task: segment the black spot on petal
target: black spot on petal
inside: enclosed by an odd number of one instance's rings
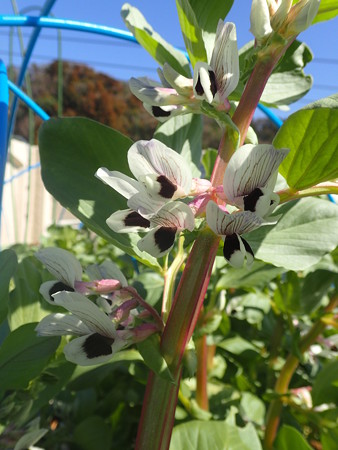
[[[152,106],[152,112],[155,118],[156,117],[169,117],[171,115],[171,111],[166,111],[160,107],[158,106]]]
[[[155,242],[157,246],[160,250],[162,252],[168,250],[173,244],[175,239],[177,228],[173,227],[161,227],[155,232],[154,236]]]
[[[240,243],[239,238],[237,234],[232,234],[234,235],[227,236],[224,242],[223,253],[225,259],[229,261],[233,255],[236,251],[240,251]]]
[[[211,70],[209,70],[210,85],[210,89],[213,96],[214,98],[217,92],[217,88],[216,79],[215,73]]]
[[[252,249],[248,242],[243,238],[242,237],[242,241],[244,245],[246,252],[250,253],[254,258],[254,254]]]
[[[150,221],[141,216],[140,214],[135,211],[132,211],[125,217],[124,222],[125,226],[137,226],[147,228],[150,226]]]
[[[255,212],[256,210],[256,205],[258,201],[259,198],[264,195],[260,188],[255,188],[251,193],[243,197],[244,205],[244,210],[247,211]]]
[[[161,188],[160,187],[159,195],[160,195],[165,198],[170,199],[172,198],[174,194],[177,189],[177,186],[171,182],[168,178],[163,175],[162,175],[157,178],[157,180],[160,184]]]
[[[204,94],[204,90],[201,83],[200,78],[200,76],[198,76],[197,82],[195,86],[195,90],[199,96],[202,96]]]
[[[94,333],[87,338],[82,345],[82,348],[86,355],[88,359],[90,359],[101,356],[112,354],[112,349],[111,347],[114,342],[114,339],[103,336],[98,333]]]
[[[74,288],[71,287],[60,281],[58,281],[51,287],[49,291],[49,295],[51,300],[54,301],[54,298],[51,296],[54,294],[61,291],[74,292]]]

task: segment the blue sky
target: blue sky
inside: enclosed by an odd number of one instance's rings
[[[64,59],[85,63],[99,71],[107,74],[118,79],[127,80],[132,76],[148,76],[156,78],[156,63],[140,46],[110,38],[91,34],[68,31],[62,31],[62,53]],[[338,57],[337,53],[338,31],[338,19],[330,21],[315,25],[301,35],[300,39],[308,44],[314,53],[314,60],[306,67],[306,73],[314,76],[314,84],[312,90],[303,99],[292,106],[290,112],[275,111],[281,118],[285,118],[291,113],[312,101],[327,96],[338,91]],[[120,10],[125,1],[115,0],[98,0],[94,1],[78,0],[57,0],[52,12],[55,17],[79,20],[125,29],[124,24],[120,16]],[[172,44],[178,47],[184,48],[174,0],[134,0],[131,4],[140,9],[153,28]],[[251,0],[235,0],[234,5],[226,19],[236,24],[239,48],[253,38],[249,30],[249,19]],[[44,29],[41,33],[40,38],[33,55],[32,61],[39,64],[46,64],[57,57],[57,50],[56,31]],[[9,28],[4,27],[0,29],[0,57],[7,65],[9,61]],[[32,5],[36,6],[44,4],[44,0],[15,0],[20,11]],[[12,0],[1,0],[0,14],[13,14]],[[18,38],[15,34],[13,51],[15,64],[20,65]],[[22,28],[26,43],[31,29]],[[28,14],[35,15],[39,13],[35,9]]]

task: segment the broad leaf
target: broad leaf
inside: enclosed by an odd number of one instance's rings
[[[245,267],[239,269],[229,268],[224,275],[223,274],[217,283],[216,289],[221,289],[245,287],[251,287],[264,286],[268,283],[278,275],[283,272],[284,269],[267,264],[260,261],[254,261],[253,265],[249,269]]]
[[[112,429],[111,425],[108,425],[102,417],[93,415],[88,417],[83,421],[75,427],[74,432],[73,439],[77,446],[83,450],[88,450],[107,449],[111,448],[112,438]]]
[[[199,26],[197,20],[195,13],[189,1],[190,0],[176,0],[177,11],[185,44],[189,57],[191,63],[193,68],[198,61],[207,62],[207,55],[202,36],[202,31]]]
[[[46,189],[65,207],[81,220],[86,226],[130,255],[153,267],[158,267],[157,260],[144,252],[140,252],[136,245],[138,238],[137,234],[121,234],[113,232],[106,224],[106,220],[114,211],[127,208],[126,199],[94,176],[99,167],[106,167],[110,170],[117,170],[130,176],[126,153],[133,141],[114,130],[91,120],[83,118],[65,118],[63,119],[52,119],[44,123],[40,129],[39,138],[39,143],[42,172],[42,176]]]
[[[326,364],[316,377],[311,394],[312,396],[314,406],[316,406],[325,403],[338,403],[338,360],[333,360]]]
[[[194,12],[197,23],[202,32],[203,39],[208,58],[209,62],[210,61],[215,39],[217,26],[220,19],[224,20],[233,5],[234,0],[225,0],[221,1],[217,0],[202,1],[198,0],[189,0],[191,7]]]
[[[169,381],[174,382],[172,375],[169,369],[165,360],[161,354],[160,349],[158,335],[153,335],[136,345],[140,353],[143,358],[146,365],[154,372],[162,378]]]
[[[15,252],[12,250],[8,249],[4,250],[0,253],[0,324],[4,320],[7,314],[7,307],[9,291],[9,285],[11,278],[14,274],[16,270],[17,266],[17,258]]]
[[[144,271],[138,275],[133,284],[133,285],[137,290],[138,292],[147,303],[153,306],[159,301],[162,295],[164,282],[163,276],[152,271]]]
[[[185,159],[191,163],[192,172],[194,177],[200,177],[200,172],[198,169],[200,163],[202,148],[201,142],[202,138],[202,116],[195,114],[178,115],[170,119],[158,127],[153,137],[159,140],[174,150],[182,155]]]
[[[275,444],[275,448],[278,450],[288,450],[292,449],[303,450],[312,450],[312,448],[306,441],[302,435],[296,429],[292,427],[287,425],[283,425],[279,431],[277,437]]]
[[[329,20],[332,19],[338,15],[338,7],[337,0],[321,0],[318,12],[312,24],[316,23]]]
[[[40,374],[59,345],[60,337],[38,337],[35,331],[36,323],[29,323],[18,328],[7,337],[0,349],[0,387],[1,391],[8,389],[24,389],[33,378]]]
[[[311,76],[302,75],[295,71],[290,72],[281,72],[272,74],[262,94],[260,101],[267,106],[284,105],[288,105],[295,102],[301,98],[311,89],[313,81]]]
[[[319,107],[318,102],[314,105],[312,109],[303,109],[291,115],[284,123],[278,132],[273,142],[274,146],[277,148],[287,147],[291,150],[289,155],[282,163],[280,167],[281,174],[285,177],[289,187],[299,190],[308,188],[322,182],[332,180],[338,177],[338,159],[336,154],[337,148],[337,143],[336,138],[338,130],[338,109],[330,107],[324,107],[327,102],[331,105],[335,103],[335,97],[321,100],[323,107]]]
[[[127,3],[123,5],[121,12],[122,17],[127,27],[133,34],[137,40],[148,53],[162,66],[166,62],[177,71],[183,75],[191,78],[189,63],[185,55],[179,50],[175,49],[172,45],[167,42],[156,32],[153,29],[138,9]]]
[[[19,439],[14,448],[14,450],[25,450],[29,448],[39,441],[48,431],[48,429],[45,429],[41,428],[43,429],[38,429],[27,433]]]
[[[338,213],[338,208],[330,202],[325,200],[314,198],[308,198],[295,202],[291,202],[282,206],[277,210],[276,215],[283,214],[283,215],[275,226],[264,226],[246,235],[256,257],[279,267],[283,267],[289,270],[303,270],[319,261],[325,254],[334,250],[338,243],[338,229],[337,225]]]
[[[254,427],[250,422],[243,428],[238,427],[222,421],[211,421],[207,422],[197,421],[190,421],[190,422],[174,427],[170,446],[170,450],[255,450],[261,450],[261,445]]]

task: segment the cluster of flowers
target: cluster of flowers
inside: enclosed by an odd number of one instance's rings
[[[246,257],[249,264],[253,261],[253,253],[249,245],[241,236],[269,221],[269,216],[278,204],[280,198],[273,191],[276,181],[279,166],[288,153],[288,149],[277,150],[271,145],[244,145],[237,150],[230,160],[224,175],[223,186],[213,187],[208,180],[193,178],[189,166],[183,157],[157,140],[139,141],[132,145],[128,152],[129,167],[136,180],[119,172],[101,168],[97,171],[96,176],[128,199],[129,209],[116,211],[107,220],[108,226],[116,232],[147,232],[146,236],[138,241],[138,248],[156,257],[164,255],[173,247],[176,234],[185,229],[193,231],[195,223],[195,216],[203,216],[206,212],[206,221],[210,228],[224,239],[224,256],[229,263],[235,267],[241,267]],[[224,207],[224,203],[234,206],[229,211]],[[189,204],[179,200],[187,197]]]
[[[107,362],[117,352],[137,342],[143,341],[152,334],[161,331],[163,326],[162,322],[156,311],[145,302],[132,287],[128,287],[127,281],[122,273],[110,260],[98,265],[92,265],[87,268],[86,273],[91,281],[82,281],[82,267],[75,257],[65,250],[58,248],[46,248],[37,252],[36,256],[56,279],[41,284],[40,292],[46,301],[53,305],[60,306],[67,310],[70,314],[59,313],[51,314],[43,318],[36,328],[38,336],[73,335],[78,336],[66,344],[63,350],[67,359],[74,363],[82,365],[91,365]],[[85,296],[97,295],[96,304]]]

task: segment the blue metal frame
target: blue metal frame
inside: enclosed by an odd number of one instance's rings
[[[2,209],[2,200],[3,184],[5,172],[7,157],[8,146],[7,145],[7,138],[6,134],[7,130],[8,104],[9,99],[8,86],[8,81],[6,68],[2,60],[0,60],[0,212]],[[1,220],[0,223],[1,226]]]

